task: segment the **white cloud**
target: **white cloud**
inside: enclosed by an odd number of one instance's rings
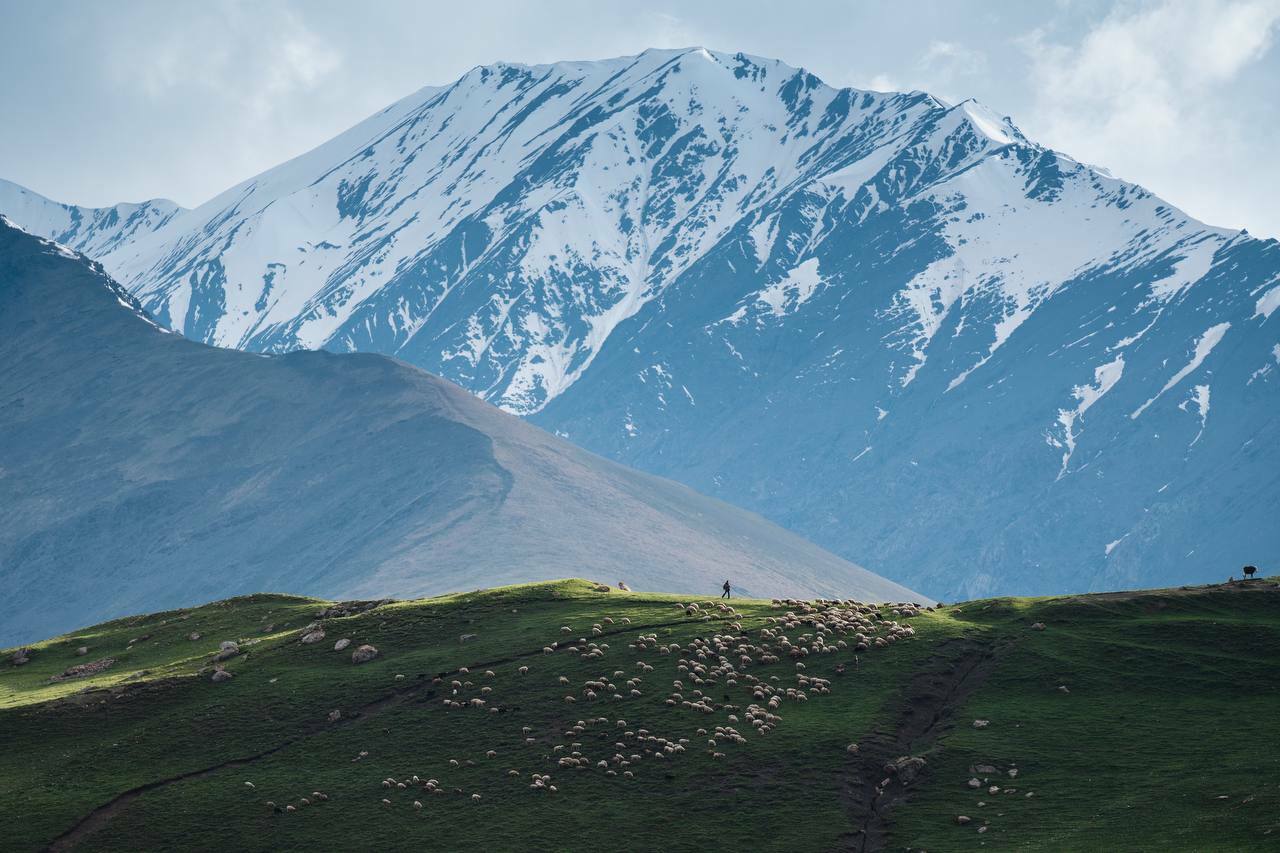
[[[1239,109],[1223,91],[1269,51],[1280,20],[1280,0],[1167,0],[1158,4],[1123,8],[1094,25],[1076,44],[1062,43],[1037,30],[1018,40],[1032,62],[1033,106],[1025,127],[1044,142],[1084,160],[1108,166],[1120,176],[1143,183],[1200,216],[1220,224],[1255,224],[1239,216],[1244,209],[1250,217],[1268,215],[1236,197],[1234,208],[1223,205],[1220,181],[1230,178],[1241,161],[1259,163],[1251,148],[1258,140],[1243,124]],[[1280,222],[1261,222],[1253,227],[1266,229],[1280,227]]]
[[[108,71],[120,86],[133,88],[146,98],[157,103],[193,96],[214,97],[247,110],[255,118],[262,118],[297,92],[312,89],[343,65],[342,55],[334,46],[310,30],[299,16],[284,4],[254,9],[235,2],[198,11],[180,23],[156,22],[150,29],[137,31],[136,38],[118,39],[107,58]]]
[[[920,59],[920,65],[927,70],[952,75],[969,75],[981,73],[986,69],[987,57],[983,51],[966,47],[954,41],[933,40]]]

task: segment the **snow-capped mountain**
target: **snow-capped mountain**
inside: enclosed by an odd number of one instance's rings
[[[1235,566],[1279,557],[1277,465],[1280,244],[1205,226],[1146,191],[1031,142],[1008,120],[971,101],[950,106],[924,93],[885,94],[837,88],[776,61],[691,48],[606,61],[476,68],[449,87],[423,89],[315,150],[96,255],[163,322],[202,342],[260,351],[320,348],[388,353],[439,374],[588,448],[756,510],[846,556],[937,596],[1056,591],[1225,577]]]
[[[92,257],[100,257],[164,225],[176,214],[185,210],[168,199],[154,199],[139,203],[124,203],[102,208],[91,208],[57,203],[12,182],[0,179],[0,211],[14,221],[22,223],[25,229]]]
[[[270,357],[203,346],[161,329],[97,265],[59,245],[20,231],[0,216],[0,579],[8,595],[0,626],[0,645],[27,641],[86,622],[266,589],[332,596],[413,596],[576,575],[647,588],[713,595],[728,574],[743,593],[907,600],[918,596],[743,510],[585,452],[422,371],[377,355],[304,352]]]

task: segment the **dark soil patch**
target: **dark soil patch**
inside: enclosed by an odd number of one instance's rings
[[[845,837],[845,851],[880,851],[886,846],[890,811],[909,797],[912,787],[928,776],[928,766],[915,778],[908,780],[899,778],[885,766],[903,756],[927,757],[937,751],[936,740],[953,726],[955,711],[985,679],[997,661],[1001,648],[993,643],[966,637],[944,642],[925,667],[915,674],[884,717],[895,721],[891,730],[877,729],[859,741],[858,753],[850,754],[845,779],[844,796],[854,830]]]

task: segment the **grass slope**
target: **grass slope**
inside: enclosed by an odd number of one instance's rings
[[[996,599],[874,621],[883,637],[892,619],[915,633],[855,656],[852,635],[831,631],[850,647],[802,659],[739,665],[739,643],[779,643],[759,633],[789,611],[811,622],[782,631],[796,644],[832,614],[735,599],[736,614],[685,615],[674,596],[624,593],[574,579],[385,605],[351,616],[316,619],[328,602],[280,595],[258,595],[117,621],[37,644],[26,665],[0,664],[0,827],[5,849],[210,850],[751,849],[755,850],[910,849],[1262,849],[1280,844],[1280,695],[1280,585],[1271,579],[1243,585],[1048,599]],[[781,700],[772,732],[757,735],[744,712],[753,699],[747,674],[784,691],[801,675],[829,680],[829,690]],[[708,674],[700,686],[677,668],[698,638],[747,637],[726,644],[739,683]],[[883,756],[918,755],[928,763],[914,782],[883,770]],[[212,683],[212,657],[222,640],[238,640],[243,653],[226,661],[232,680]],[[85,679],[50,681],[70,666],[111,657],[113,666]],[[703,690],[714,713],[666,703],[679,677],[685,702]],[[732,725],[746,740],[710,746],[698,730]],[[585,681],[610,680],[623,698],[587,699]],[[363,642],[380,649],[373,662],[353,666],[349,652]],[[322,621],[325,641],[302,645],[300,630]],[[683,744],[685,751],[667,755],[640,732]],[[530,788],[532,773],[549,774],[557,792]],[[577,751],[591,769],[561,768],[558,760]],[[411,780],[437,779],[446,793],[429,794]],[[484,698],[483,707],[449,708],[445,701]],[[567,651],[600,644],[599,658]],[[329,799],[302,805],[317,790]],[[383,788],[389,776],[409,786]],[[631,647],[644,634],[658,641]],[[681,645],[665,655],[655,645]]]

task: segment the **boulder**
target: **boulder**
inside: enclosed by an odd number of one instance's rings
[[[978,775],[993,775],[999,772],[995,766],[987,764],[978,764],[971,767],[971,772]]]
[[[358,647],[352,654],[352,660],[353,664],[359,664],[373,660],[379,655],[378,650],[372,645],[365,644]]]
[[[89,651],[89,647],[85,646],[79,646],[75,651],[76,656],[83,656],[87,655]]]
[[[971,821],[971,817],[964,815],[956,815],[955,822],[959,825],[968,825]]]
[[[1036,622],[1031,625],[1032,630],[1042,631],[1046,630],[1046,625],[1042,622]]]
[[[902,756],[884,765],[884,771],[892,776],[896,776],[903,785],[910,784],[926,766],[925,758],[910,756]]]
[[[16,650],[11,657],[11,662],[16,666],[22,666],[29,662],[31,655],[34,654],[34,650],[28,647],[24,647]]]
[[[229,680],[233,677],[232,673],[224,669],[216,669],[211,676],[211,680],[215,683],[224,682]]]
[[[304,633],[301,638],[302,644],[315,644],[325,639],[325,631],[321,628],[315,628]]]
[[[981,785],[981,781],[977,778],[970,778],[967,783],[968,787],[972,789],[978,789]]]
[[[347,648],[350,644],[351,640],[347,638],[343,638],[336,641],[334,645],[334,651],[341,651]]]
[[[219,651],[215,657],[215,660],[220,661],[226,660],[239,654],[240,650],[238,643],[231,641],[224,641],[220,644]]]

